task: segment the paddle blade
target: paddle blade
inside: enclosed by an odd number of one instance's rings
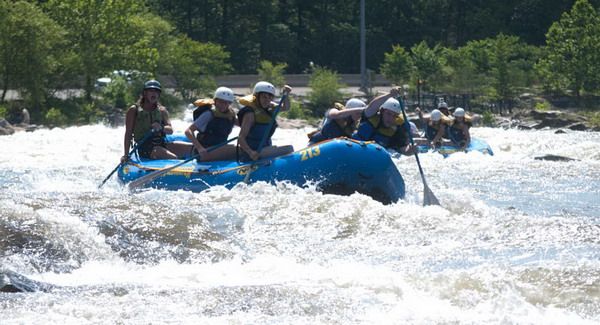
[[[128,186],[129,190],[135,190],[142,187],[148,183],[153,181],[155,179],[169,172],[172,169],[162,169],[164,170],[160,170],[153,172],[152,172],[137,179],[129,183],[128,182]]]
[[[424,193],[423,206],[436,205],[440,205],[439,201],[431,190],[425,182],[424,187]]]
[[[168,173],[172,170],[188,162],[192,159],[196,159],[193,156],[192,158],[185,160],[182,162],[166,168],[152,172],[137,179],[133,181],[128,184],[128,188],[131,190],[135,190],[160,177]]]

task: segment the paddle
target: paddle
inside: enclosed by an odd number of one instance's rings
[[[141,177],[133,181],[128,184],[128,188],[131,190],[141,187],[146,184],[166,174],[172,170],[194,159],[200,157],[199,153],[187,159],[183,160],[183,161],[172,166],[155,171]],[[206,152],[210,152],[223,146],[228,143],[237,139],[239,137],[234,137],[222,143],[217,144],[210,147],[206,149]]]
[[[129,160],[131,155],[135,152],[140,145],[141,145],[153,135],[154,131],[150,129],[144,136],[141,141],[136,143],[128,154],[127,156]],[[101,188],[108,180],[118,169],[118,168],[122,166],[123,163],[120,162],[108,175],[97,188]]]
[[[275,109],[268,127],[267,127],[259,145],[257,148],[257,151],[259,155],[262,150],[267,138],[268,134],[269,134],[272,127],[275,122],[277,116],[284,101],[288,94],[287,92],[284,92],[281,98],[279,103]],[[248,183],[251,174],[255,169],[257,165],[257,163],[253,163],[248,170],[244,178],[244,183]]]
[[[422,169],[418,155],[418,151],[415,145],[414,146],[414,141],[412,135],[410,131],[410,125],[407,116],[405,112],[404,103],[402,98],[398,98],[401,108],[402,114],[404,119],[404,123],[408,131],[408,135],[410,140],[411,145],[414,147],[414,153],[421,177],[424,187],[424,195],[423,204],[424,206],[431,205],[440,205],[438,200],[434,194],[428,186],[425,179],[424,173]]]

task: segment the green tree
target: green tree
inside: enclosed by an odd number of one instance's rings
[[[311,90],[308,94],[308,98],[311,104],[312,110],[315,115],[320,116],[336,101],[340,101],[344,96],[340,89],[346,86],[339,82],[341,81],[336,72],[320,67],[316,67],[310,77],[309,82],[309,86]]]
[[[565,12],[558,22],[553,23],[546,35],[546,45],[543,56],[536,67],[544,84],[547,89],[564,92],[571,89],[578,98],[583,91],[593,92],[597,91],[600,80],[600,20],[596,11],[587,0],[577,0],[570,12]]]
[[[288,64],[284,63],[273,63],[267,60],[261,61],[258,69],[257,69],[259,80],[267,81],[270,82],[277,87],[283,87],[286,82],[283,73]]]
[[[79,60],[75,63],[83,77],[86,99],[91,100],[91,94],[96,78],[124,65],[138,52],[133,45],[137,44],[139,34],[134,32],[134,28],[131,18],[143,12],[143,6],[139,1],[128,0],[95,1],[79,0],[49,0],[44,4],[50,15],[68,31],[67,37],[71,48],[79,54]],[[148,48],[152,48],[154,44],[143,44]]]
[[[192,40],[183,35],[172,39],[166,49],[164,61],[161,62],[161,71],[172,76],[175,80],[176,91],[180,93],[184,99],[189,101],[199,96],[213,91],[216,85],[214,77],[228,72],[232,69],[228,63],[229,53],[224,50],[222,46],[210,43],[202,43]]]
[[[533,65],[537,57],[537,52],[530,46],[523,43],[516,37],[500,34],[496,37],[477,41],[471,41],[457,50],[445,49],[444,54],[449,82],[445,88],[448,92],[456,94],[482,94],[484,100],[498,101],[501,107],[506,104],[510,104],[519,90],[527,85],[532,81]]]
[[[443,80],[442,73],[442,64],[440,60],[440,48],[437,44],[434,48],[430,48],[424,40],[411,48],[411,61],[413,66],[412,75],[412,79],[418,87],[420,83],[426,89],[430,87],[433,88],[439,84]]]
[[[132,95],[129,89],[129,86],[126,79],[120,76],[113,79],[102,91],[102,96],[105,101],[113,107],[123,109],[127,108],[129,104],[133,103],[135,99]]]
[[[0,76],[2,80],[3,90],[0,100],[4,101],[7,89],[18,89],[31,106],[31,112],[34,118],[39,117],[40,110],[47,94],[49,77],[60,69],[59,59],[64,51],[64,32],[57,24],[34,5],[24,1],[13,2],[2,0],[0,4]]]
[[[503,34],[499,34],[496,38],[489,40],[492,66],[490,73],[492,78],[492,86],[497,96],[503,103],[512,100],[517,94],[518,89],[525,86],[526,76],[527,72],[523,69],[528,65],[518,64],[519,61],[528,60],[532,62],[533,58],[527,56],[528,52],[525,51],[527,45],[523,43],[515,36],[507,36]]]
[[[443,67],[443,74],[447,77],[446,82],[439,88],[444,91],[453,94],[469,94],[480,93],[484,91],[485,85],[489,84],[487,74],[480,70],[475,59],[475,48],[468,44],[457,49],[446,48],[442,51]]]
[[[127,54],[122,57],[121,65],[128,67],[128,69],[136,69],[152,76],[167,72],[173,67],[169,58],[170,53],[173,49],[172,47],[178,45],[174,36],[175,28],[167,21],[159,16],[149,13],[143,12],[130,18],[130,27],[129,36],[133,42],[127,48]]]
[[[389,80],[393,83],[397,85],[401,85],[409,80],[410,74],[413,68],[410,56],[404,48],[398,45],[394,45],[391,53],[385,53],[384,57],[384,61],[380,68],[381,73]]]

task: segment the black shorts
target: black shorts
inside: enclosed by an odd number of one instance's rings
[[[157,146],[166,148],[166,144],[164,140],[162,140],[150,139],[149,141],[145,141],[145,142],[138,146],[137,152],[140,158],[151,159],[151,154],[155,147],[157,147]]]

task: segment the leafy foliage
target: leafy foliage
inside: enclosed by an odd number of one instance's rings
[[[284,71],[288,64],[282,63],[273,63],[264,59],[260,64],[259,68],[257,69],[258,73],[258,79],[261,80],[267,81],[280,88],[284,86],[286,81],[283,75]]]
[[[600,19],[596,11],[587,0],[577,0],[571,11],[563,14],[559,21],[553,23],[548,31],[545,51],[542,58],[536,67],[546,88],[550,90],[564,92],[571,90],[578,96],[584,91],[593,92],[598,90],[600,83]]]
[[[93,107],[119,106],[139,96],[142,80],[129,81],[126,95],[121,89],[107,94],[93,93],[95,79],[118,69],[143,71],[146,77],[155,77],[176,90],[173,94],[188,100],[212,92],[216,86],[214,77],[226,73],[255,73],[279,86],[284,70],[289,73],[303,73],[312,63],[332,73],[357,73],[359,66],[359,6],[357,2],[324,1],[229,1],[203,0],[201,7],[195,1],[135,0],[90,1],[86,0],[0,1],[0,103],[9,89],[17,90],[31,113],[32,121],[43,121],[49,107],[58,107],[53,98],[57,91],[85,86],[86,100],[63,103],[69,107],[60,111],[72,121],[97,120],[108,108],[94,111]],[[468,96],[474,102],[490,106],[513,99],[520,92],[534,90],[541,79],[545,90],[564,94],[587,95],[600,91],[600,24],[596,9],[600,4],[599,0],[513,0],[463,1],[382,1],[367,3],[367,68],[372,71],[376,66],[393,83],[402,84],[424,80],[421,89],[433,95]],[[322,108],[309,107],[318,112],[340,98],[337,92],[316,88],[335,89],[340,79],[314,86],[311,100]],[[162,100],[178,106],[178,101],[165,91]]]
[[[430,86],[433,88],[440,84],[443,80],[442,68],[442,64],[440,56],[441,49],[437,45],[433,48],[429,47],[426,42],[423,41],[411,48],[411,62],[413,67],[412,74],[413,83],[415,84],[420,81],[424,84],[426,89]]]
[[[143,8],[139,1],[131,0],[97,1],[75,0],[50,0],[44,5],[51,17],[67,30],[67,37],[70,46],[78,55],[80,59],[75,62],[76,68],[84,77],[84,87],[88,99],[91,99],[91,93],[93,89],[94,81],[97,77],[105,74],[117,67],[122,66],[126,63],[130,53],[136,53],[131,44],[136,44],[138,35],[132,23],[132,17],[142,12]]]
[[[45,119],[48,124],[52,126],[64,126],[66,125],[68,121],[67,117],[61,110],[54,107],[53,107],[48,110],[48,111],[45,116]]]
[[[311,90],[308,95],[313,114],[320,116],[336,101],[340,101],[344,97],[340,89],[345,86],[340,81],[339,77],[336,72],[320,67],[316,67],[310,77],[309,82],[309,86]]]
[[[118,108],[125,109],[129,103],[134,102],[135,98],[131,95],[130,86],[125,78],[121,77],[115,77],[102,91],[102,96],[105,101],[113,106]]]
[[[389,80],[396,85],[400,85],[409,80],[409,78],[412,68],[412,64],[410,56],[408,52],[401,46],[395,45],[392,49],[392,53],[385,53],[384,61],[380,68],[381,73]]]
[[[182,96],[185,100],[189,101],[202,95],[210,93],[214,89],[216,85],[214,77],[230,71],[230,66],[227,62],[229,55],[220,45],[209,43],[200,43],[192,40],[185,36],[181,35],[171,39],[165,53],[165,59],[161,66],[161,70],[175,78],[176,84],[176,89]]]
[[[50,19],[35,5],[22,1],[13,2],[1,0],[0,5],[0,74],[4,88],[2,95],[3,100],[7,89],[18,89],[25,94],[34,110],[38,108],[44,103],[50,77],[60,69],[59,59],[64,50],[64,30],[57,25],[54,21]]]
[[[281,116],[284,117],[291,119],[293,119],[314,120],[315,118],[316,117],[312,116],[310,110],[306,109],[300,102],[293,100],[290,101],[292,107],[288,111],[281,113]]]

